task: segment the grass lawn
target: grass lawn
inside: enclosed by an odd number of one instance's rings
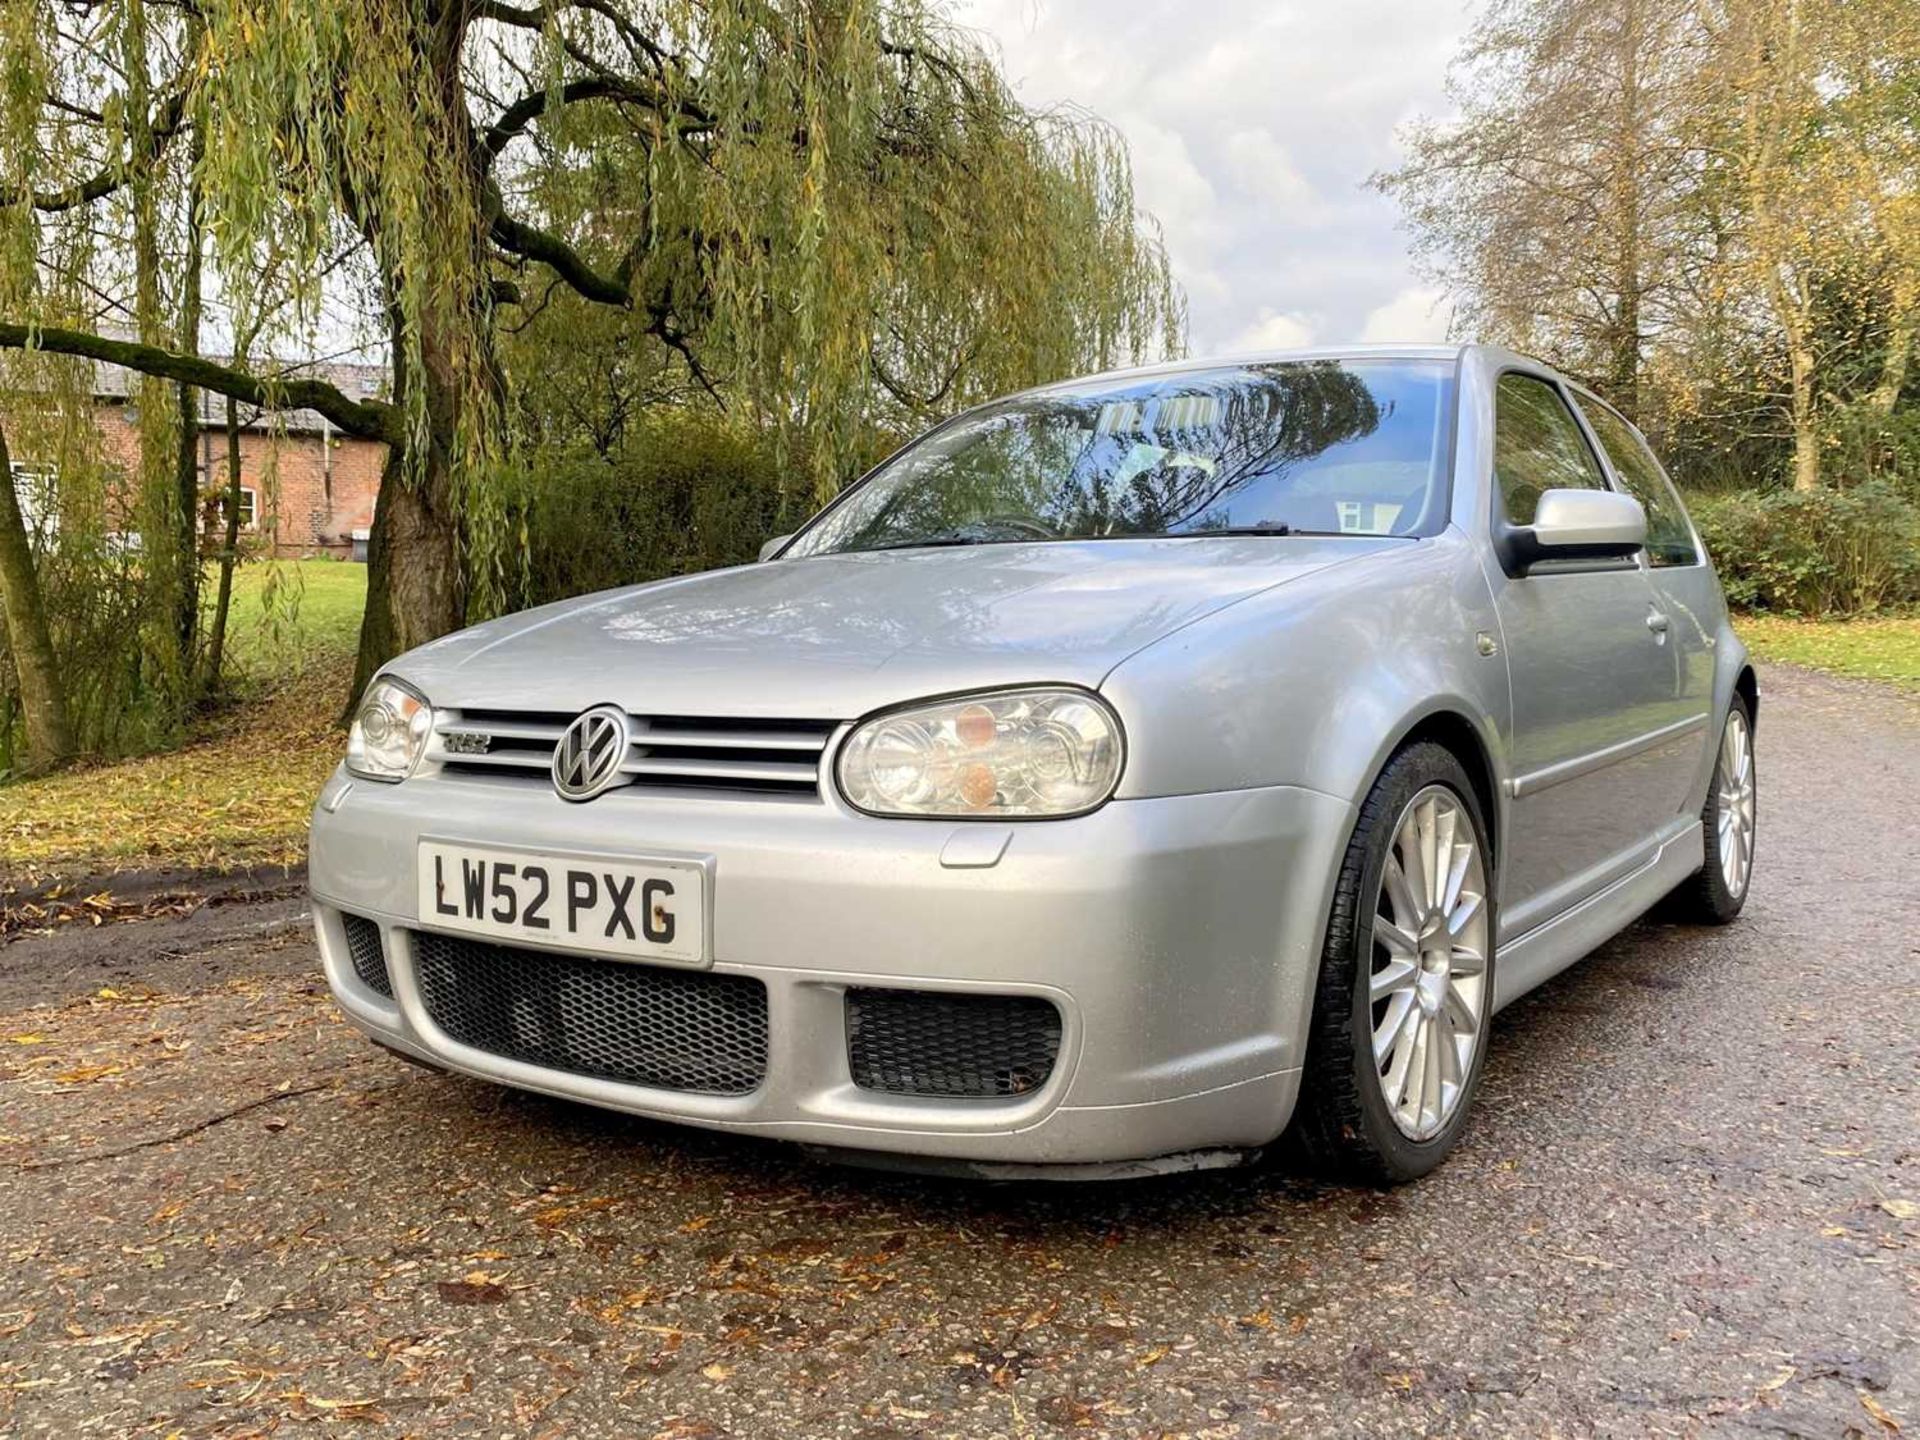
[[[235,870],[259,864],[297,863],[303,855],[308,814],[321,782],[340,756],[344,736],[333,726],[350,679],[365,586],[365,567],[330,560],[248,565],[237,574],[227,653],[235,705],[198,723],[181,749],[69,772],[0,789],[0,880],[32,882],[44,875],[158,866]]]
[[[366,566],[328,560],[246,565],[236,572],[228,645],[238,679],[253,684],[272,684],[314,662],[330,665],[353,655],[366,596]]]
[[[1788,662],[1845,676],[1888,682],[1909,692],[1920,693],[1920,616],[1842,620],[1799,620],[1757,615],[1736,617],[1735,628],[1759,659]]]

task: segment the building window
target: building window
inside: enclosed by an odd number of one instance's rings
[[[58,507],[57,498],[58,466],[48,462],[14,461],[10,464],[12,482],[27,533],[32,539],[41,540],[58,533]]]
[[[253,530],[257,522],[257,492],[253,487],[241,486],[239,492],[239,525],[242,530]],[[223,488],[219,493],[217,514],[220,525],[224,526],[228,499],[230,492]]]

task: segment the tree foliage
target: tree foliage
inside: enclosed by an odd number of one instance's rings
[[[1908,361],[1920,308],[1920,9],[1906,0],[1493,0],[1456,67],[1452,83],[1460,115],[1409,131],[1407,164],[1377,181],[1402,200],[1420,255],[1461,301],[1460,313],[1482,333],[1537,351],[1599,385],[1656,429],[1714,431],[1728,452],[1778,428],[1798,487],[1818,485],[1834,422],[1856,403],[1889,417],[1908,390]]]

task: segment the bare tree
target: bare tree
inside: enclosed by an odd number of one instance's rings
[[[1693,0],[1497,0],[1479,22],[1448,83],[1461,112],[1452,122],[1419,122],[1406,136],[1407,164],[1374,180],[1404,205],[1419,256],[1437,279],[1456,294],[1464,322],[1486,334],[1539,352],[1603,386],[1629,413],[1636,407],[1648,338],[1666,323],[1668,304],[1692,241],[1688,200],[1702,161],[1691,140],[1691,79],[1704,38]]]

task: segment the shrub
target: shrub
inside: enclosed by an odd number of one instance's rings
[[[769,437],[689,411],[664,411],[632,428],[619,450],[607,456],[591,450],[537,454],[524,479],[519,506],[527,534],[524,603],[533,604],[668,576],[753,561],[763,541],[797,526],[814,508],[803,465],[778,466]]]
[[[1809,492],[1786,490],[1736,493],[1696,500],[1692,510],[1734,607],[1813,616],[1883,610],[1920,604],[1920,506],[1885,481],[1873,481],[1848,489],[1824,488]]]
[[[1857,401],[1830,412],[1823,425],[1824,452],[1822,462],[1827,473],[1854,481],[1883,480],[1911,501],[1920,502],[1920,405],[1906,405],[1888,411],[1866,402]]]

